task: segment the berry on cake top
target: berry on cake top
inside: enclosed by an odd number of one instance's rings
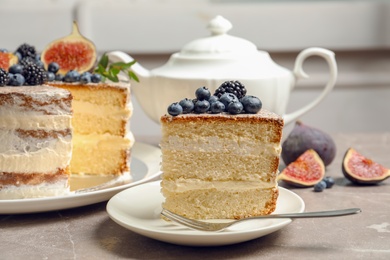
[[[247,91],[244,85],[238,81],[225,81],[218,87],[212,96],[207,87],[204,86],[199,88],[195,91],[195,99],[184,98],[178,102],[175,102],[168,106],[167,112],[172,116],[177,116],[181,114],[195,113],[199,114],[208,113],[214,114],[223,113],[228,113],[233,115],[246,113],[247,114],[255,114],[261,110],[262,106],[261,100],[257,97],[249,95],[246,95]]]

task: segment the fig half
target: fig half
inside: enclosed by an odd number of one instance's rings
[[[322,160],[318,154],[314,149],[309,149],[302,154],[293,162],[286,166],[284,170],[278,175],[277,180],[282,180],[291,185],[299,187],[309,187],[313,186],[319,182],[324,178],[325,174],[325,166]]]
[[[346,152],[343,159],[342,167],[342,171],[345,177],[352,182],[358,184],[376,184],[382,182],[390,176],[390,170],[372,160],[365,157],[354,149],[350,147]]]
[[[60,69],[57,73],[64,74],[71,70],[77,70],[80,74],[84,72],[89,71],[95,66],[96,58],[96,49],[94,43],[83,36],[80,33],[76,22],[73,22],[73,29],[71,34],[62,38],[53,41],[46,46],[41,55],[41,59],[46,69],[51,62],[55,62],[60,65]]]
[[[12,53],[6,52],[0,52],[0,68],[1,68],[7,71],[10,69],[8,68],[15,64],[17,64],[18,60],[17,56]]]

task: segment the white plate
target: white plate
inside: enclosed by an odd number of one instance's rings
[[[139,234],[158,240],[180,245],[199,246],[214,246],[227,245],[251,240],[274,232],[284,227],[293,221],[290,219],[277,219],[249,220],[235,225],[221,232],[210,232],[194,230],[165,221],[160,218],[161,204],[163,201],[163,197],[160,191],[160,181],[143,184],[133,188],[125,190],[117,194],[110,199],[107,205],[107,211],[109,215],[115,222],[124,227]],[[296,194],[286,189],[280,187],[275,213],[288,213],[303,212],[305,206],[303,200]]]
[[[13,214],[30,213],[60,210],[88,205],[108,200],[117,193],[125,189],[150,181],[158,179],[161,173],[160,171],[161,151],[158,147],[136,142],[132,149],[131,171],[132,179],[130,183],[120,185],[100,190],[83,193],[75,193],[65,196],[41,198],[26,199],[0,200],[0,214]],[[85,189],[85,178],[91,178],[89,177],[81,177],[80,179],[71,181],[71,190],[73,184]],[[96,181],[97,186],[103,179]],[[95,177],[90,177],[95,179],[99,179]]]

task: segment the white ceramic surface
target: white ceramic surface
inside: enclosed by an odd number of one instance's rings
[[[15,214],[32,213],[49,211],[60,210],[82,206],[88,205],[109,200],[112,196],[121,191],[134,186],[150,181],[158,179],[161,173],[160,170],[161,151],[159,148],[145,144],[136,142],[133,147],[132,154],[131,170],[132,180],[130,183],[109,188],[102,190],[93,191],[85,193],[74,193],[67,196],[28,199],[0,200],[0,214]]]
[[[133,188],[125,190],[117,194],[110,199],[107,205],[107,212],[114,221],[125,228],[137,233],[154,239],[179,245],[198,246],[214,246],[227,245],[246,241],[261,237],[281,229],[291,223],[292,219],[276,219],[250,220],[240,223],[229,228],[222,232],[207,232],[194,230],[165,221],[160,218],[161,204],[163,201],[163,197],[160,191],[160,181],[156,181],[143,184]],[[305,206],[303,200],[296,194],[286,189],[280,187],[280,192],[275,213],[288,213],[303,212]]]
[[[258,96],[263,101],[263,107],[284,117],[286,125],[317,105],[334,87],[337,76],[337,66],[334,53],[329,50],[321,48],[308,48],[299,53],[294,66],[293,72],[276,64],[267,52],[258,50],[254,44],[244,39],[226,34],[232,26],[230,22],[220,16],[218,16],[210,21],[209,28],[211,36],[195,40],[184,46],[180,52],[172,54],[166,64],[158,68],[148,71],[137,62],[131,67],[140,79],[139,83],[132,81],[132,89],[134,93],[146,114],[157,123],[162,115],[166,114],[167,108],[171,103],[179,101],[184,98],[195,98],[195,90],[200,87],[205,86],[213,93],[226,80],[238,80],[246,86],[248,95]],[[285,114],[291,91],[294,87],[297,79],[308,77],[302,68],[304,61],[311,56],[318,56],[323,58],[328,64],[330,72],[329,80],[320,95],[299,109],[289,114]],[[116,62],[120,61],[127,62],[133,61],[132,57],[121,51],[108,52],[109,61]]]

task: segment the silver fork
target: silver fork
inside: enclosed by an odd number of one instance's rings
[[[361,212],[361,208],[349,208],[351,209],[333,210],[329,211],[307,212],[298,213],[276,214],[266,215],[246,218],[237,220],[234,220],[230,222],[224,223],[209,222],[191,219],[185,217],[174,213],[164,208],[160,214],[173,221],[196,230],[207,231],[221,231],[233,225],[246,220],[253,219],[259,219],[282,218],[307,218],[330,217],[343,216],[347,215],[356,214]]]

